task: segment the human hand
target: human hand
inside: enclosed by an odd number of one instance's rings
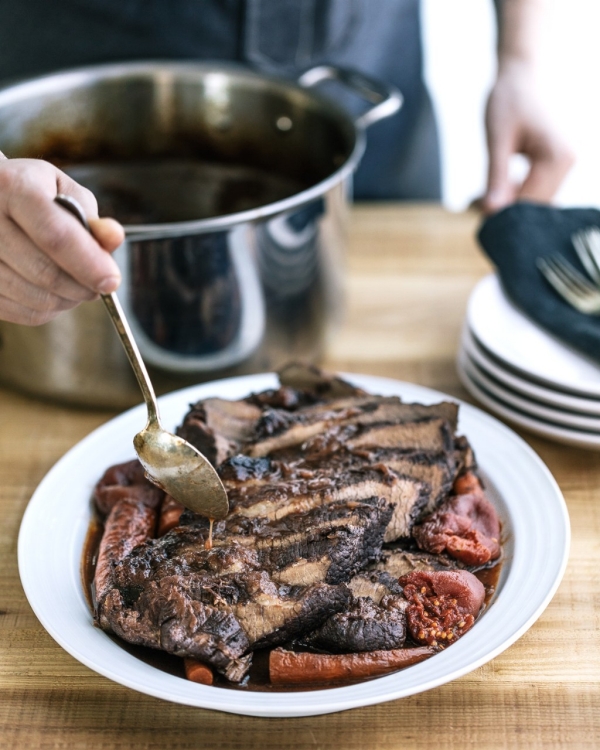
[[[522,61],[512,61],[501,66],[496,82],[489,96],[486,112],[486,127],[489,157],[488,180],[486,193],[482,201],[483,210],[488,213],[495,212],[517,200],[530,200],[538,202],[550,202],[574,162],[574,157],[569,147],[555,128],[547,114],[536,98],[533,75],[528,64]],[[525,155],[529,162],[529,171],[521,185],[515,184],[509,176],[509,164],[511,156],[516,153]]]
[[[97,203],[92,193],[46,161],[30,159],[6,159],[0,152],[0,319],[27,325],[39,325],[52,319],[62,311],[75,307],[81,302],[96,299],[99,293],[113,292],[120,284],[120,272],[111,254],[124,240],[124,229],[114,219],[97,219]],[[88,217],[93,236],[88,233],[75,218],[53,201],[59,192],[71,196],[82,205]]]

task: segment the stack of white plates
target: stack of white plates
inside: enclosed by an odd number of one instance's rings
[[[563,443],[600,450],[600,366],[569,348],[544,331],[518,311],[507,298],[496,276],[490,275],[478,283],[470,298],[458,358],[458,372],[463,384],[477,400],[501,417],[535,433]]]

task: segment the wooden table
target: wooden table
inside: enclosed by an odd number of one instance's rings
[[[46,472],[65,451],[113,414],[52,406],[0,389],[0,748],[267,748],[277,750],[288,748],[437,748],[594,748],[600,746],[600,466],[599,454],[561,446],[524,435],[553,472],[567,498],[573,535],[570,563],[558,593],[537,623],[512,647],[491,662],[459,680],[423,694],[367,708],[318,717],[277,720],[234,716],[167,703],[119,686],[87,669],[62,650],[41,627],[24,597],[17,571],[17,532],[28,499]],[[349,258],[349,302],[345,326],[330,348],[327,367],[388,376],[434,387],[468,400],[455,374],[454,359],[468,294],[478,279],[489,270],[472,239],[478,219],[473,215],[451,215],[434,206],[362,206],[354,211]]]

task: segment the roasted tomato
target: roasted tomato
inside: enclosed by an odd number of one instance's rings
[[[472,626],[484,600],[485,592],[483,584],[472,574],[467,571],[414,571],[398,579],[403,588],[404,596],[409,603],[406,612],[408,629],[413,639],[420,644],[442,648],[458,639]]]
[[[413,536],[420,548],[435,554],[445,551],[453,557],[468,565],[482,565],[499,557],[501,553],[500,542],[500,523],[494,507],[484,495],[483,490],[479,489],[469,494],[462,494],[449,498],[433,513],[424,519],[421,524],[413,528]]]
[[[111,466],[104,474],[96,486],[94,494],[95,504],[102,515],[108,515],[118,500],[129,499],[141,501],[150,508],[157,508],[164,496],[164,492],[149,481],[146,477],[142,466],[136,458],[135,460]]]

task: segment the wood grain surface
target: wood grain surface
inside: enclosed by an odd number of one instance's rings
[[[164,702],[126,689],[90,671],[61,649],[41,627],[24,597],[17,571],[17,534],[30,495],[54,462],[90,431],[112,417],[112,413],[79,410],[39,402],[4,389],[0,392],[0,748],[268,748],[358,749],[433,748],[437,750],[513,748],[600,748],[600,454],[557,445],[523,434],[551,469],[566,497],[572,524],[572,547],[568,570],[555,598],[535,625],[513,646],[485,666],[450,684],[406,699],[331,715],[298,719],[261,719],[228,715]],[[348,304],[345,322],[328,349],[327,367],[397,378],[433,387],[470,400],[456,379],[454,359],[469,291],[489,267],[477,250],[473,237],[478,218],[473,214],[452,215],[432,206],[382,205],[357,207],[353,212],[348,268]]]

